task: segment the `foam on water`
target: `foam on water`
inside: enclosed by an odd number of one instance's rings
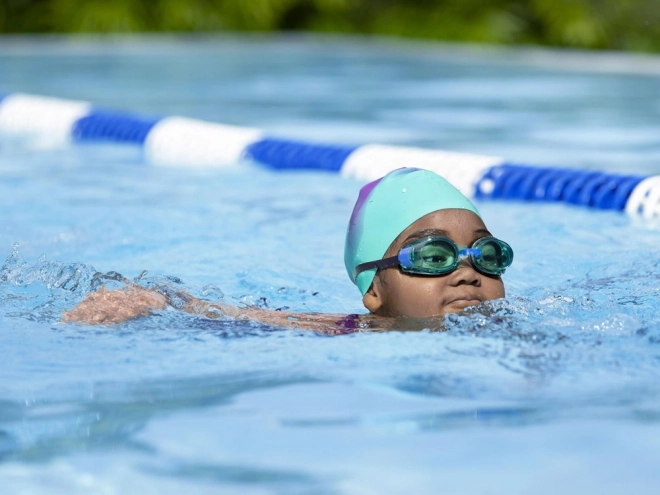
[[[445,319],[444,331],[363,333],[332,337],[224,319],[215,321],[169,309],[121,325],[90,327],[59,323],[60,315],[102,284],[121,288],[124,279],[147,286],[166,283],[201,297],[291,310],[347,313],[363,311],[358,292],[344,274],[342,251],[346,223],[361,183],[323,174],[273,174],[250,165],[213,172],[144,168],[136,149],[121,146],[53,147],[44,142],[0,142],[0,252],[5,259],[0,277],[0,485],[15,493],[181,493],[382,493],[482,492],[504,485],[510,493],[621,492],[655,493],[658,483],[660,396],[660,284],[657,225],[621,215],[559,205],[481,202],[478,206],[490,230],[514,246],[516,260],[504,277],[509,297]],[[633,173],[656,173],[660,144],[649,138],[660,111],[654,75],[574,73],[432,53],[393,52],[353,41],[351,53],[333,53],[320,43],[252,42],[237,45],[209,42],[169,51],[158,44],[139,44],[110,55],[105,48],[57,49],[30,42],[31,56],[0,55],[0,89],[95,100],[113,107],[195,117],[326,137],[331,141],[370,140],[442,147]]]

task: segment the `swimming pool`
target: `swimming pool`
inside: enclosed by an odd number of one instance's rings
[[[180,493],[348,493],[619,492],[656,493],[659,481],[660,351],[658,224],[617,214],[553,204],[480,202],[479,207],[493,233],[512,243],[517,258],[505,277],[509,300],[495,305],[495,319],[476,315],[450,316],[446,333],[357,334],[335,337],[196,318],[170,310],[117,327],[92,328],[58,324],[59,316],[96,283],[95,272],[115,272],[147,282],[166,278],[198,295],[302,311],[361,312],[360,300],[342,265],[344,228],[361,182],[321,173],[273,173],[250,164],[216,171],[144,167],[140,148],[107,144],[57,148],[38,140],[0,141],[0,244],[7,259],[0,274],[0,482],[11,493]],[[156,115],[180,115],[264,129],[283,136],[346,143],[383,142],[505,156],[523,161],[645,175],[658,174],[658,61],[626,59],[627,70],[608,69],[611,59],[521,52],[491,54],[434,45],[391,44],[358,39],[257,38],[195,39],[158,38],[85,40],[5,39],[0,49],[0,91],[45,94]]]

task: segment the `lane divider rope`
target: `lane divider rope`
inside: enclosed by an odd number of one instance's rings
[[[98,108],[87,102],[15,93],[0,96],[0,136],[36,138],[41,142],[53,145],[81,142],[104,141],[134,144],[143,147],[146,161],[152,165],[187,167],[221,167],[244,161],[254,161],[276,170],[320,170],[367,181],[377,179],[393,169],[412,166],[432,170],[442,175],[466,195],[477,198],[521,200],[531,202],[564,202],[598,209],[623,211],[649,219],[660,218],[660,176],[647,177],[562,168],[530,166],[507,161],[500,157],[419,148],[370,144],[358,146],[306,142],[269,136],[259,129],[227,125],[180,117],[153,117]]]

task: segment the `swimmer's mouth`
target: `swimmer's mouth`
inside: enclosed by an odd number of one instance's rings
[[[464,307],[476,305],[480,304],[482,301],[481,299],[469,296],[462,296],[454,299],[448,302],[446,306],[460,306]]]

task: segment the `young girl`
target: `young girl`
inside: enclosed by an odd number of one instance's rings
[[[109,291],[103,288],[87,296],[77,307],[63,314],[62,321],[90,324],[117,323],[163,309],[170,305],[188,312],[212,318],[227,317],[252,320],[268,324],[333,333],[343,333],[360,330],[383,330],[405,326],[424,328],[442,326],[442,320],[437,318],[447,313],[455,313],[485,301],[505,297],[501,276],[513,260],[513,251],[507,243],[493,237],[484,224],[475,206],[445,179],[430,171],[412,168],[402,168],[362,187],[347,229],[344,257],[347,272],[362,294],[363,304],[370,314],[358,315],[340,315],[273,311],[250,307],[243,308],[222,303],[210,303],[165,286],[152,290],[130,285],[121,290]]]

